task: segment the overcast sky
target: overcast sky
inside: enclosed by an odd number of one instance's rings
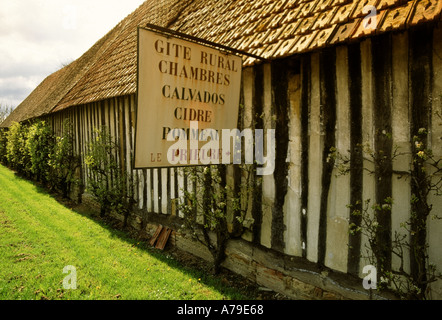
[[[64,65],[78,58],[111,29],[144,2],[144,0],[6,0],[0,0],[0,104],[15,107],[22,102],[45,77],[59,69]]]

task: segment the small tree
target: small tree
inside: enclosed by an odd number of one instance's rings
[[[60,190],[64,198],[67,198],[71,190],[73,185],[79,182],[76,176],[76,171],[81,166],[79,157],[74,154],[74,143],[73,126],[69,119],[66,119],[63,124],[63,134],[55,139],[54,147],[49,157],[49,163],[51,176],[50,181],[53,188]]]
[[[50,177],[49,157],[53,149],[54,141],[51,128],[43,121],[37,120],[28,128],[26,140],[25,144],[26,148],[25,152],[29,155],[30,163],[29,171],[33,174],[38,181],[45,183]]]
[[[0,163],[7,165],[7,133],[6,129],[0,129]]]
[[[112,138],[106,127],[103,127],[99,130],[95,130],[95,137],[89,144],[85,162],[88,167],[88,187],[100,205],[100,216],[103,217],[112,209],[124,216],[124,227],[126,227],[128,218],[134,204],[133,189],[126,171],[119,163],[117,156],[119,150],[119,146]]]
[[[218,166],[212,166],[188,168],[185,169],[185,174],[194,185],[194,189],[190,191],[186,189],[184,191],[184,196],[179,206],[184,216],[184,223],[183,227],[184,231],[190,231],[192,238],[207,247],[213,258],[213,268],[215,274],[219,273],[221,264],[225,259],[225,251],[228,240],[234,238],[240,237],[245,231],[244,225],[247,225],[246,216],[248,209],[248,199],[249,195],[252,190],[251,185],[252,170],[253,166],[244,167],[244,181],[240,192],[235,193],[235,189],[227,185],[226,178],[226,165],[220,165]],[[228,207],[230,207],[233,217],[229,220]],[[229,228],[230,223],[233,227]]]
[[[7,145],[6,143],[7,160],[10,166],[14,169],[23,174],[28,174],[30,166],[30,157],[26,147],[27,128],[26,126],[16,122],[14,122],[10,127],[7,133]]]
[[[358,203],[347,206],[351,209],[351,215],[359,217],[361,222],[359,225],[352,223],[349,227],[350,234],[354,235],[358,233],[365,235],[368,240],[368,254],[364,258],[368,259],[370,263],[376,266],[380,285],[380,289],[389,289],[402,298],[409,299],[427,299],[429,284],[441,277],[436,272],[436,266],[429,263],[427,236],[428,224],[428,219],[442,219],[437,215],[432,215],[433,206],[429,201],[429,196],[432,192],[436,197],[442,195],[442,159],[434,155],[427,145],[428,129],[420,128],[414,137],[411,155],[411,171],[393,171],[393,172],[409,178],[411,186],[411,211],[410,218],[401,224],[402,232],[395,231],[390,243],[384,243],[378,235],[391,232],[382,224],[380,214],[390,214],[394,200],[389,196],[380,203],[371,204],[371,199],[364,200],[365,205]],[[337,152],[333,147],[329,156],[336,160],[335,165],[338,170],[339,174],[347,174],[350,160]],[[360,146],[364,151],[367,160],[373,162],[375,166],[379,164],[380,159],[384,159],[382,150],[376,152],[367,146]],[[400,263],[398,268],[386,268],[383,263],[392,256],[396,256]],[[392,152],[391,161],[404,154],[399,152],[399,148],[395,147]],[[405,263],[407,252],[410,257],[410,271],[406,271]]]
[[[428,297],[427,289],[429,284],[437,280],[440,276],[436,271],[436,266],[429,263],[428,246],[427,242],[422,246],[417,246],[413,241],[408,239],[409,235],[413,235],[412,226],[415,222],[413,217],[401,224],[402,231],[395,231],[391,241],[391,245],[378,241],[377,233],[386,231],[384,226],[378,222],[374,213],[379,211],[381,206],[387,211],[391,210],[393,203],[393,199],[387,198],[382,205],[378,204],[372,204],[370,199],[366,200],[361,210],[357,210],[354,206],[349,205],[352,215],[361,217],[361,225],[351,224],[349,227],[349,231],[352,236],[360,233],[366,237],[368,241],[366,248],[366,252],[363,258],[367,259],[369,263],[377,267],[378,279],[377,289],[382,290],[390,290],[402,299],[415,299],[422,300]],[[399,266],[390,270],[382,268],[382,262],[380,265],[378,260],[382,259],[382,253],[388,251],[399,259]],[[421,267],[417,277],[411,272],[406,271],[407,253],[414,252],[419,254],[421,260],[416,260],[414,255],[411,263],[417,263]],[[419,224],[421,228],[427,221],[422,220]],[[440,219],[436,216],[433,216],[434,219]]]
[[[413,138],[412,157],[411,184],[411,212],[410,221],[404,226],[410,234],[410,239],[409,244],[411,255],[411,269],[410,276],[413,284],[416,289],[415,297],[419,299],[426,299],[428,284],[436,280],[435,275],[435,266],[429,264],[427,237],[427,227],[428,219],[432,216],[433,219],[442,219],[437,215],[431,215],[434,206],[429,202],[429,195],[432,193],[437,196],[442,195],[442,158],[434,155],[427,142],[428,132],[427,128],[420,128],[417,133]]]

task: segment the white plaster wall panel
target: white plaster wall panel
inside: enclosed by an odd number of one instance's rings
[[[307,228],[307,259],[313,262],[317,262],[318,258],[318,241],[319,223],[321,196],[321,183],[322,163],[323,141],[321,134],[321,117],[320,94],[320,81],[319,58],[319,53],[313,53],[311,56],[311,94],[310,109],[309,148],[309,188],[308,192],[309,196],[307,218],[308,223]]]

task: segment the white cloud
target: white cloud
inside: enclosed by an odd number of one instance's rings
[[[14,107],[23,101],[26,97],[28,92],[30,92],[37,87],[40,81],[40,78],[36,76],[10,76],[12,77],[0,78],[0,104]]]
[[[61,68],[63,64],[70,62],[78,58],[120,21],[142,4],[144,0],[18,0],[2,0],[0,4],[0,101],[16,106],[45,78],[50,74]]]

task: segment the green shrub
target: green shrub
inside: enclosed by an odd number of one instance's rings
[[[4,129],[0,129],[0,163],[7,165],[7,150],[6,146],[7,144],[7,131]]]
[[[26,147],[26,152],[28,153],[30,160],[30,167],[28,169],[38,181],[47,182],[50,177],[49,155],[52,153],[54,142],[52,130],[45,121],[40,121],[38,120],[30,126],[27,132],[27,138],[25,143]]]
[[[79,182],[76,178],[76,170],[81,166],[79,157],[74,154],[74,146],[73,125],[67,118],[63,125],[63,135],[55,138],[53,149],[49,156],[50,178],[50,183],[53,188],[58,190],[62,193],[63,197],[67,198],[71,190],[73,185]]]
[[[180,232],[189,234],[192,238],[206,247],[213,257],[213,272],[216,274],[220,272],[222,263],[225,259],[227,243],[230,239],[239,238],[248,230],[252,230],[255,223],[254,218],[246,217],[249,207],[249,201],[247,201],[258,186],[254,179],[256,171],[256,165],[243,165],[235,168],[241,175],[241,187],[238,191],[234,185],[227,184],[227,165],[211,166],[185,167],[183,172],[194,187],[183,189],[184,196],[180,199],[179,208],[183,215],[183,224]]]
[[[128,217],[134,202],[133,197],[133,187],[131,187],[126,170],[119,164],[117,155],[119,151],[119,146],[112,138],[106,127],[103,127],[99,130],[95,130],[95,137],[88,145],[88,149],[85,160],[88,167],[88,189],[93,195],[101,207],[100,214],[102,217],[112,209],[124,216],[124,226],[126,226]]]
[[[6,154],[7,160],[10,166],[14,169],[23,174],[28,174],[30,166],[30,157],[26,147],[26,142],[28,127],[16,122],[14,122],[9,129],[7,135]]]

